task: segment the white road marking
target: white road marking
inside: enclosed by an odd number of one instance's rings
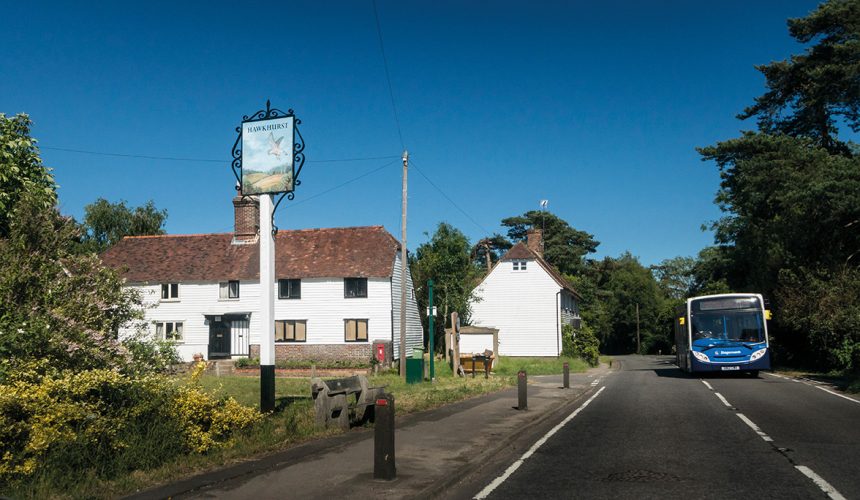
[[[733,406],[727,401],[725,397],[723,397],[720,393],[716,392],[715,393],[715,394],[720,400],[724,405],[730,408]]]
[[[847,400],[855,403],[860,404],[858,400],[837,392],[829,389],[826,387],[822,386],[820,382],[811,379],[805,378],[801,380],[796,379],[787,377],[781,375],[766,373],[766,374],[771,376],[793,381],[794,382],[805,383],[830,394]]]
[[[742,413],[736,413],[737,416],[743,421],[759,435],[764,441],[768,442],[772,442],[774,440],[766,434],[753,422]]]
[[[714,390],[712,386],[706,381],[705,380],[701,380],[703,384],[711,390],[713,391]]]
[[[860,404],[860,401],[828,389],[824,387],[816,385],[815,387],[826,392],[844,399]]]
[[[599,384],[600,380],[600,378],[597,378],[589,385],[594,386],[595,386]]]
[[[495,479],[476,495],[473,499],[484,499],[495,489],[499,486],[506,480],[523,464],[525,460],[532,456],[546,441],[566,424],[575,417],[593,401],[607,387],[603,386],[583,404],[579,407],[532,445],[532,447],[517,460],[507,468],[503,474]]]
[[[795,465],[796,469],[812,480],[828,497],[834,500],[845,500],[845,497],[826,481],[806,466],[800,465]]]

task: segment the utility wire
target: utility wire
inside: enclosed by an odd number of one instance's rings
[[[333,187],[309,197],[288,205],[289,208],[307,202],[341,188],[361,179],[377,172],[396,163],[400,159],[397,156],[398,160],[394,160],[362,174]]]
[[[474,224],[486,234],[490,234],[490,232],[480,224],[456,203],[440,188],[426,175],[423,172],[414,162],[414,161],[410,156],[409,164],[414,167],[416,171],[450,203]]]
[[[115,153],[94,151],[66,148],[40,146],[40,149],[104,156],[131,158],[172,161],[230,164],[232,160],[222,160],[197,158],[167,157],[135,154]],[[331,159],[306,160],[306,163],[326,163],[349,162],[379,160],[400,158],[400,155],[390,155],[388,156],[362,157],[353,158]]]
[[[405,144],[403,140],[402,132],[396,105],[390,75],[387,58],[384,47],[383,39],[377,8],[376,0],[373,0],[372,2],[379,42],[384,65],[384,66],[393,112],[396,124],[401,145],[401,149],[405,149]]]

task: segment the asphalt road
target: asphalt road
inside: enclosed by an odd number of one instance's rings
[[[622,368],[602,380],[565,421],[546,423],[546,432],[556,431],[541,441],[522,442],[463,480],[444,496],[455,498],[519,499],[524,498],[828,498],[860,498],[860,403],[826,392],[816,385],[765,374],[756,379],[741,376],[693,377],[683,374],[672,363],[674,358],[629,356],[618,359]]]

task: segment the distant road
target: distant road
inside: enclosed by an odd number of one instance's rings
[[[810,384],[762,373],[759,379],[744,377],[690,377],[672,365],[674,357],[616,357],[622,369],[600,381],[581,409],[542,443],[523,443],[507,457],[499,457],[445,495],[460,499],[483,495],[491,499],[556,498],[640,499],[645,498],[860,498],[860,402],[835,395]]]

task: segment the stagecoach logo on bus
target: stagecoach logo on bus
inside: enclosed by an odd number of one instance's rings
[[[268,100],[265,109],[248,116],[244,116],[240,127],[237,127],[238,137],[233,149],[233,168],[239,182],[239,189],[243,196],[264,194],[293,193],[296,186],[300,184],[298,178],[304,159],[304,143],[297,126],[301,121],[296,118],[292,110],[285,112],[272,108]]]

